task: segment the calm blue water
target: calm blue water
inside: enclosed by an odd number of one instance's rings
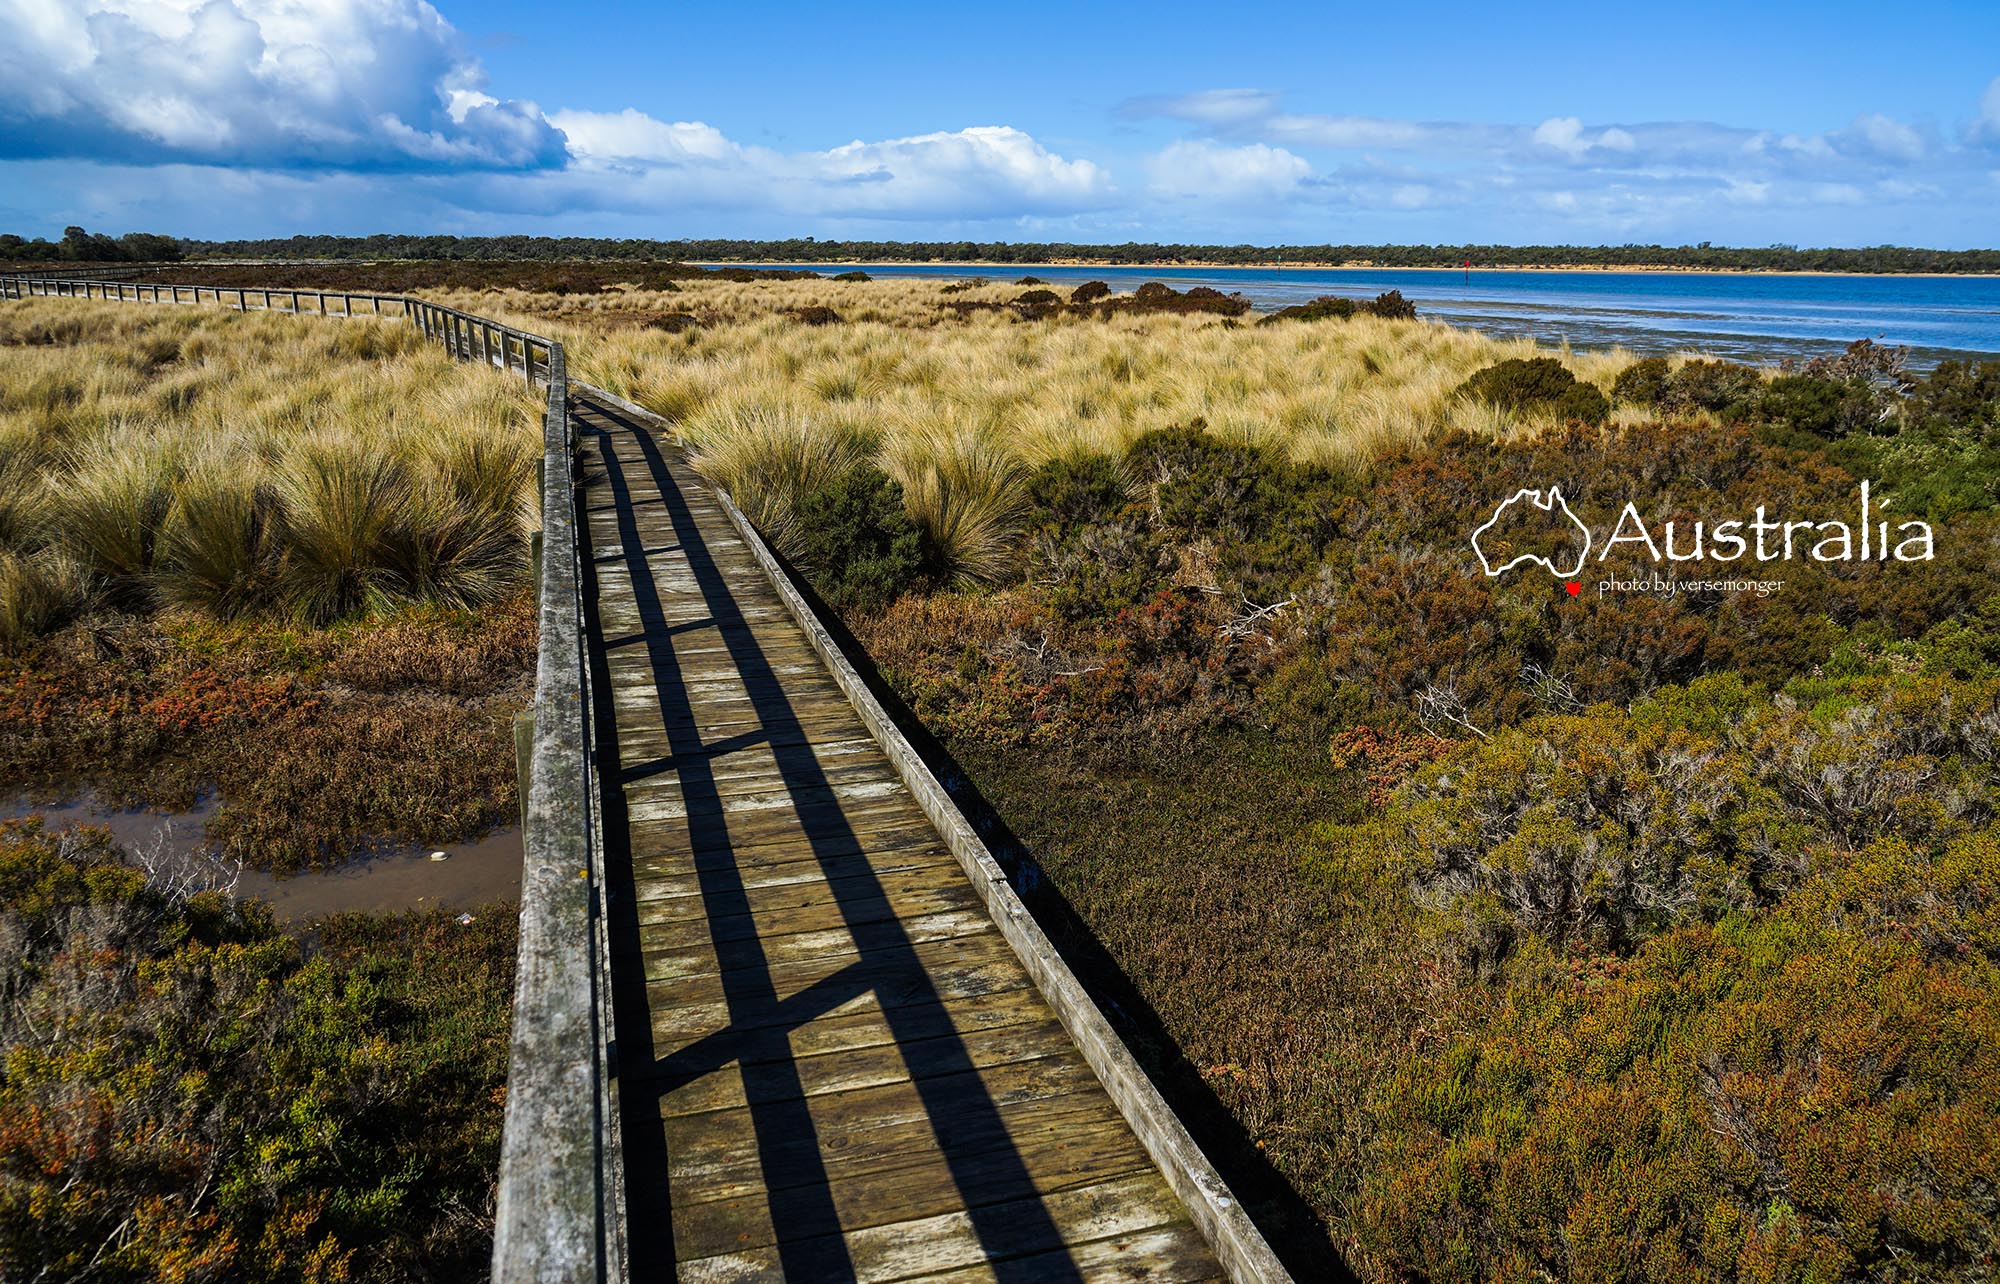
[[[1273,309],[1328,294],[1365,299],[1395,288],[1415,302],[1421,316],[1508,337],[1525,336],[1580,348],[1623,347],[1645,353],[1692,349],[1758,362],[1827,351],[1862,337],[1908,346],[1920,366],[1954,355],[2000,353],[2000,278],[1777,275],[1476,270],[1469,275],[1451,270],[1058,267],[972,268],[951,265],[845,264],[813,266],[826,274],[858,268],[878,276],[966,277],[979,274],[1000,283],[1031,274],[1059,287],[1097,278],[1122,291],[1156,279],[1184,289],[1198,284],[1246,294],[1261,309]]]

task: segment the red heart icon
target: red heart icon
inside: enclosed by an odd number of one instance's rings
[[[1581,583],[1572,581],[1566,583],[1566,589],[1569,595],[1573,597],[1579,596],[1581,591]]]

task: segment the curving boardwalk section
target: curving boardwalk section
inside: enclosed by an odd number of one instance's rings
[[[1016,896],[1005,874],[736,510],[702,484],[647,413],[568,378],[562,344],[420,298],[49,276],[0,273],[0,299],[52,297],[261,310],[403,317],[458,359],[492,365],[548,388],[537,587],[540,638],[534,712],[516,724],[525,813],[521,938],[492,1261],[497,1284],[653,1284],[657,1281],[1000,1284],[1290,1284],[1291,1276]]]
[[[1138,1281],[1183,1284],[1223,1278],[1215,1257],[982,904],[966,874],[715,499],[674,448],[636,415],[580,393],[576,400],[586,641],[592,668],[631,1279],[708,1281]]]

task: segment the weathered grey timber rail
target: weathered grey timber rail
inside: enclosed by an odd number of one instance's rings
[[[415,299],[299,291],[317,314],[373,316],[378,298],[460,358],[504,366],[547,386],[538,670],[526,826],[519,971],[494,1256],[495,1281],[964,1281],[1290,1284],[1285,1269],[1026,909],[1005,874],[737,507],[690,468],[663,421],[607,392],[569,381],[560,344]],[[10,279],[0,293],[154,302],[211,302],[258,311],[265,291]]]
[[[336,318],[376,317],[405,319],[460,360],[479,361],[519,373],[531,384],[550,385],[549,361],[555,342],[492,320],[410,296],[281,288],[231,287],[16,275],[0,277],[0,299],[51,297],[104,301],[173,304],[215,304],[245,312],[266,311]]]

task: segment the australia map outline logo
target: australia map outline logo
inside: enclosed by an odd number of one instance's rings
[[[1471,545],[1488,577],[1496,577],[1525,564],[1540,564],[1555,578],[1569,580],[1579,575],[1593,543],[1591,531],[1570,509],[1558,486],[1520,489],[1499,504],[1490,518],[1472,532]],[[1525,545],[1529,550],[1517,553],[1496,565],[1495,556]],[[1565,567],[1557,563],[1573,550],[1575,559]],[[1563,527],[1557,515],[1569,524]]]

